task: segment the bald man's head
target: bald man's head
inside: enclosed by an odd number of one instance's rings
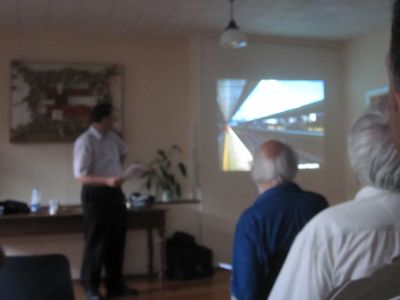
[[[253,179],[258,186],[263,185],[267,185],[273,182],[280,183],[293,180],[297,172],[297,167],[298,161],[296,153],[287,145],[281,142],[275,140],[271,140],[261,144],[254,158],[252,172]]]
[[[261,145],[260,146],[258,150],[261,155],[264,155],[270,159],[275,159],[282,153],[284,146],[281,142],[275,140],[271,140],[266,142],[265,142]]]

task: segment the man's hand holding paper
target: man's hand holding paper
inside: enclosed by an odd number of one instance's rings
[[[146,164],[140,163],[132,163],[124,170],[121,177],[122,177],[124,181],[133,177],[140,177],[147,172],[151,171],[150,170],[150,169]]]

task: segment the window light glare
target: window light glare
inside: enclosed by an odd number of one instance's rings
[[[317,118],[317,117],[316,113],[313,113],[309,114],[309,120],[312,122],[316,122]]]
[[[272,119],[267,119],[265,122],[265,123],[274,125],[278,124],[278,120],[275,118],[270,118]]]
[[[320,168],[320,164],[318,163],[300,163],[302,164],[298,164],[298,169],[302,170],[307,169],[318,169]]]

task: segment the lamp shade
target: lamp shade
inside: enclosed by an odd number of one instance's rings
[[[220,38],[220,45],[225,48],[234,49],[242,48],[247,46],[247,41],[245,36],[240,30],[236,24],[235,21],[231,20],[228,25],[223,32]]]

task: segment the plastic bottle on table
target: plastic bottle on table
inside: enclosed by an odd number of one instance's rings
[[[31,196],[30,207],[31,212],[35,212],[39,211],[40,207],[41,197],[39,190],[37,188],[33,188]]]

